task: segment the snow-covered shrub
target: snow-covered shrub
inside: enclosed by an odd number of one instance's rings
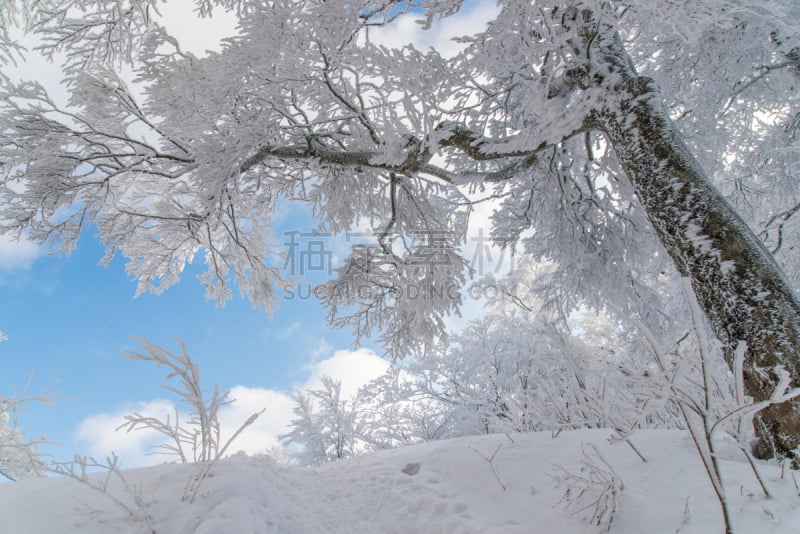
[[[291,421],[289,433],[279,436],[283,443],[290,446],[292,460],[301,465],[312,466],[373,451],[452,437],[452,416],[442,403],[421,394],[416,379],[397,366],[392,366],[385,373],[360,388],[357,394],[348,399],[341,398],[340,382],[325,376],[321,377],[321,388],[303,391],[299,390],[293,393],[295,419]]]
[[[609,532],[619,509],[619,501],[624,485],[619,476],[611,465],[593,444],[582,444],[582,458],[580,465],[579,472],[574,473],[562,467],[558,467],[558,473],[554,474],[553,478],[558,484],[566,486],[561,502],[576,513],[585,514],[586,518],[590,524],[597,526],[604,532]]]
[[[0,476],[9,480],[17,480],[22,478],[44,476],[47,464],[38,448],[41,444],[50,443],[44,436],[27,437],[24,431],[20,429],[18,413],[25,408],[26,404],[35,403],[53,404],[56,395],[43,392],[36,396],[28,396],[24,393],[13,397],[0,396]]]
[[[162,387],[178,396],[181,401],[190,408],[189,419],[185,424],[181,424],[178,411],[176,409],[175,421],[163,420],[137,413],[126,416],[126,422],[118,428],[130,431],[145,429],[152,429],[164,435],[169,441],[157,447],[162,451],[175,456],[182,462],[195,462],[196,466],[184,492],[182,500],[194,500],[200,486],[216,461],[223,457],[229,446],[247,426],[251,425],[265,409],[253,414],[229,437],[223,441],[220,431],[220,423],[218,417],[220,408],[233,402],[229,397],[229,392],[220,393],[216,384],[210,398],[206,399],[200,384],[199,370],[197,364],[193,362],[184,345],[180,340],[181,354],[174,354],[142,338],[138,338],[144,346],[144,353],[129,351],[126,355],[126,359],[154,362],[157,367],[166,366],[170,371],[166,378],[167,381],[177,377],[180,381],[180,387],[174,387],[165,382]]]
[[[677,403],[720,505],[726,532],[733,532],[719,461],[716,438],[724,431],[732,437],[747,460],[764,493],[768,498],[769,492],[756,466],[748,443],[753,419],[758,412],[772,405],[782,403],[800,396],[800,388],[791,388],[790,374],[780,365],[771,370],[777,379],[775,388],[768,399],[758,402],[745,395],[744,380],[744,364],[747,347],[743,341],[738,342],[733,358],[732,373],[727,372],[719,346],[704,320],[704,316],[688,278],[683,278],[682,283],[692,322],[692,329],[696,342],[690,350],[671,358],[650,330],[642,324],[632,319],[648,342],[659,371],[652,378],[651,396],[656,397],[669,397]]]
[[[642,382],[654,366],[637,354],[621,350],[616,345],[614,324],[609,319],[604,339],[591,340],[579,337],[558,321],[537,313],[505,311],[469,323],[464,330],[441,344],[436,351],[399,364],[406,379],[406,398],[427,399],[444,415],[440,419],[446,422],[444,437],[501,432],[559,431],[582,428],[609,428],[620,440],[627,440],[636,428],[673,427],[677,424],[669,402],[657,403],[641,392]]]
[[[597,332],[587,335],[589,318],[580,323],[582,335],[529,306],[524,310],[499,310],[469,324],[460,332],[443,341],[430,353],[396,362],[385,374],[362,387],[355,398],[341,399],[336,384],[328,379],[320,390],[294,393],[296,419],[283,442],[300,446],[296,458],[299,463],[313,465],[374,450],[427,441],[487,433],[550,431],[585,428],[605,428],[612,432],[612,439],[626,442],[644,460],[630,438],[635,429],[679,426],[673,399],[654,400],[649,377],[656,366],[638,351],[620,350],[615,322],[606,316],[598,320]]]
[[[23,432],[18,429],[14,417],[9,415],[10,403],[4,398],[0,397],[0,476],[10,480],[43,475],[46,464],[42,459],[37,449],[37,446],[44,438],[26,439]]]
[[[149,533],[156,534],[140,485],[130,484],[121,470],[119,458],[113,453],[102,462],[93,458],[77,455],[70,462],[52,462],[50,469],[53,473],[71,478],[99,492],[126,511],[133,520],[143,522],[147,525]],[[102,473],[90,474],[90,472],[100,469]]]

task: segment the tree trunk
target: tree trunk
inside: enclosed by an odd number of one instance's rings
[[[592,116],[592,122],[606,134],[663,245],[681,274],[688,277],[715,333],[722,342],[726,359],[731,365],[735,346],[739,340],[747,341],[748,350],[744,370],[746,392],[757,401],[768,399],[776,386],[778,377],[773,368],[780,364],[792,375],[792,386],[800,386],[800,302],[773,257],[710,181],[670,119],[652,80],[637,75],[621,47],[614,47],[617,37],[606,51],[619,81],[614,90],[618,98],[607,101],[607,105]],[[800,402],[790,402],[768,408],[761,412],[757,431],[761,438],[758,452],[760,457],[783,456],[795,457],[800,440]]]

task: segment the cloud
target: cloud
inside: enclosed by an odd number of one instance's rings
[[[303,324],[299,321],[295,321],[283,330],[277,335],[277,339],[281,341],[288,339],[293,333],[299,329]]]
[[[484,30],[488,21],[492,20],[496,16],[499,9],[494,1],[481,0],[474,3],[467,9],[463,9],[453,16],[434,22],[431,29],[426,31],[417,22],[421,16],[413,14],[407,14],[399,18],[391,25],[371,30],[370,35],[371,42],[391,48],[399,48],[408,44],[413,44],[417,49],[424,50],[433,47],[444,57],[452,57],[465,48],[464,44],[454,41],[453,38],[468,35],[473,35]]]
[[[160,22],[166,27],[170,34],[176,38],[184,51],[189,51],[200,57],[207,55],[207,51],[220,51],[223,38],[231,37],[236,34],[237,17],[235,13],[218,8],[214,10],[213,17],[201,18],[196,17],[193,4],[189,2],[169,2],[159,6]],[[187,25],[187,20],[192,21]]]
[[[127,432],[123,429],[117,430],[125,421],[125,416],[134,412],[162,420],[168,417],[172,423],[175,417],[175,404],[169,400],[158,399],[125,406],[111,413],[100,413],[89,416],[80,423],[76,432],[76,440],[87,445],[87,454],[100,460],[115,452],[126,468],[157,464],[178,459],[168,454],[153,454],[157,445],[170,441],[167,437],[154,430],[146,429]],[[251,415],[264,410],[254,423],[247,427],[229,447],[227,454],[243,451],[249,454],[261,453],[279,445],[278,436],[287,432],[292,416],[292,401],[289,395],[272,390],[237,386],[231,389],[230,397],[234,402],[220,409],[219,418],[220,424],[221,446],[232,436]],[[186,422],[191,417],[182,411],[179,415],[181,421]]]
[[[76,432],[76,439],[86,444],[89,454],[100,460],[115,451],[127,468],[152,465],[176,459],[165,455],[148,455],[154,446],[164,442],[166,437],[154,431],[144,430],[131,432],[115,431],[125,421],[124,416],[133,412],[163,419],[168,416],[174,421],[175,405],[170,400],[156,399],[127,405],[110,413],[100,413],[89,416],[80,423]],[[241,451],[251,454],[263,453],[280,446],[279,435],[287,433],[292,419],[294,404],[289,393],[272,389],[247,387],[238,385],[230,389],[230,397],[234,402],[220,409],[219,418],[223,445],[252,414],[265,410],[262,414],[237,437],[225,454],[231,454]],[[361,386],[384,373],[390,365],[370,349],[362,348],[355,350],[332,350],[328,344],[323,342],[313,356],[317,357],[307,369],[307,379],[297,385],[298,389],[320,388],[322,376],[328,376],[342,383],[341,393],[345,398],[354,395]],[[182,421],[188,421],[187,414],[179,414]],[[321,360],[322,351],[330,356]]]
[[[314,365],[324,358],[323,357],[328,355],[333,352],[333,347],[323,338],[315,343],[310,352],[310,356],[311,366],[309,366],[309,371],[311,371]]]
[[[152,447],[164,442],[164,436],[153,430],[143,430],[128,432],[115,430],[125,422],[125,416],[134,412],[164,420],[169,416],[171,422],[175,419],[175,406],[170,400],[156,399],[122,407],[112,413],[100,413],[88,417],[79,424],[75,434],[76,441],[88,443],[87,454],[100,461],[115,452],[126,468],[157,464],[166,461],[171,461],[172,457],[164,455],[151,455]]]
[[[41,255],[41,248],[28,240],[17,240],[5,235],[0,235],[0,271],[11,271],[28,269],[35,260]]]
[[[316,389],[321,387],[321,377],[325,376],[341,381],[341,395],[346,398],[355,395],[361,386],[385,373],[390,364],[371,350],[366,348],[361,348],[354,350],[338,350],[329,358],[319,361],[313,366],[308,380],[299,389]]]
[[[290,423],[293,417],[293,402],[288,394],[270,389],[236,386],[231,389],[230,397],[236,401],[222,409],[219,418],[223,439],[227,439],[253,414],[265,409],[256,421],[244,430],[231,445],[227,453],[231,454],[240,451],[250,454],[262,453],[280,445],[278,436],[288,432]]]

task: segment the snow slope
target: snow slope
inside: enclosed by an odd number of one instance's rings
[[[267,456],[236,455],[217,464],[193,504],[179,501],[192,466],[169,464],[124,472],[129,485],[140,488],[153,529],[159,534],[208,533],[569,533],[598,532],[587,520],[593,509],[578,510],[581,504],[569,508],[562,499],[566,487],[552,478],[565,470],[580,475],[581,443],[593,443],[624,484],[610,532],[629,533],[710,533],[723,531],[718,505],[687,434],[679,431],[640,431],[633,441],[649,461],[645,464],[623,443],[608,444],[608,431],[586,430],[560,433],[555,439],[548,433],[482,436],[435,442],[377,453],[309,469],[280,466]],[[149,533],[145,520],[135,518],[105,495],[69,478],[28,480],[0,485],[0,533]],[[721,462],[737,533],[800,533],[800,498],[789,470],[781,480],[781,469],[767,464],[761,468],[774,498],[764,499],[746,464],[738,460]],[[109,493],[134,508],[131,498],[120,484],[112,485]],[[599,494],[589,491],[583,495],[583,504],[591,503]]]

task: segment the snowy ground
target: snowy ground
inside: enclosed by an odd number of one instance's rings
[[[562,499],[566,487],[553,479],[562,469],[580,475],[581,443],[591,443],[610,464],[623,484],[610,532],[629,533],[711,533],[723,531],[719,507],[687,434],[677,431],[641,431],[633,440],[649,462],[643,463],[625,443],[608,444],[608,431],[566,431],[554,439],[549,433],[483,436],[436,442],[368,455],[312,469],[279,466],[267,456],[246,457],[243,453],[218,463],[193,504],[179,501],[192,466],[169,464],[125,472],[128,483],[140,487],[152,526],[158,534],[203,533],[384,533],[570,533],[599,532],[587,520],[594,508],[578,511],[579,507],[595,501],[600,494],[591,490],[582,496],[582,503],[569,508]],[[137,533],[150,531],[143,520],[134,518],[104,494],[73,480],[62,478],[29,480],[0,485],[0,533]],[[782,480],[777,466],[761,467],[774,498],[764,499],[746,464],[736,460],[721,463],[737,533],[800,533],[800,498],[789,470]],[[111,494],[127,503],[133,503],[121,486],[113,486]]]

